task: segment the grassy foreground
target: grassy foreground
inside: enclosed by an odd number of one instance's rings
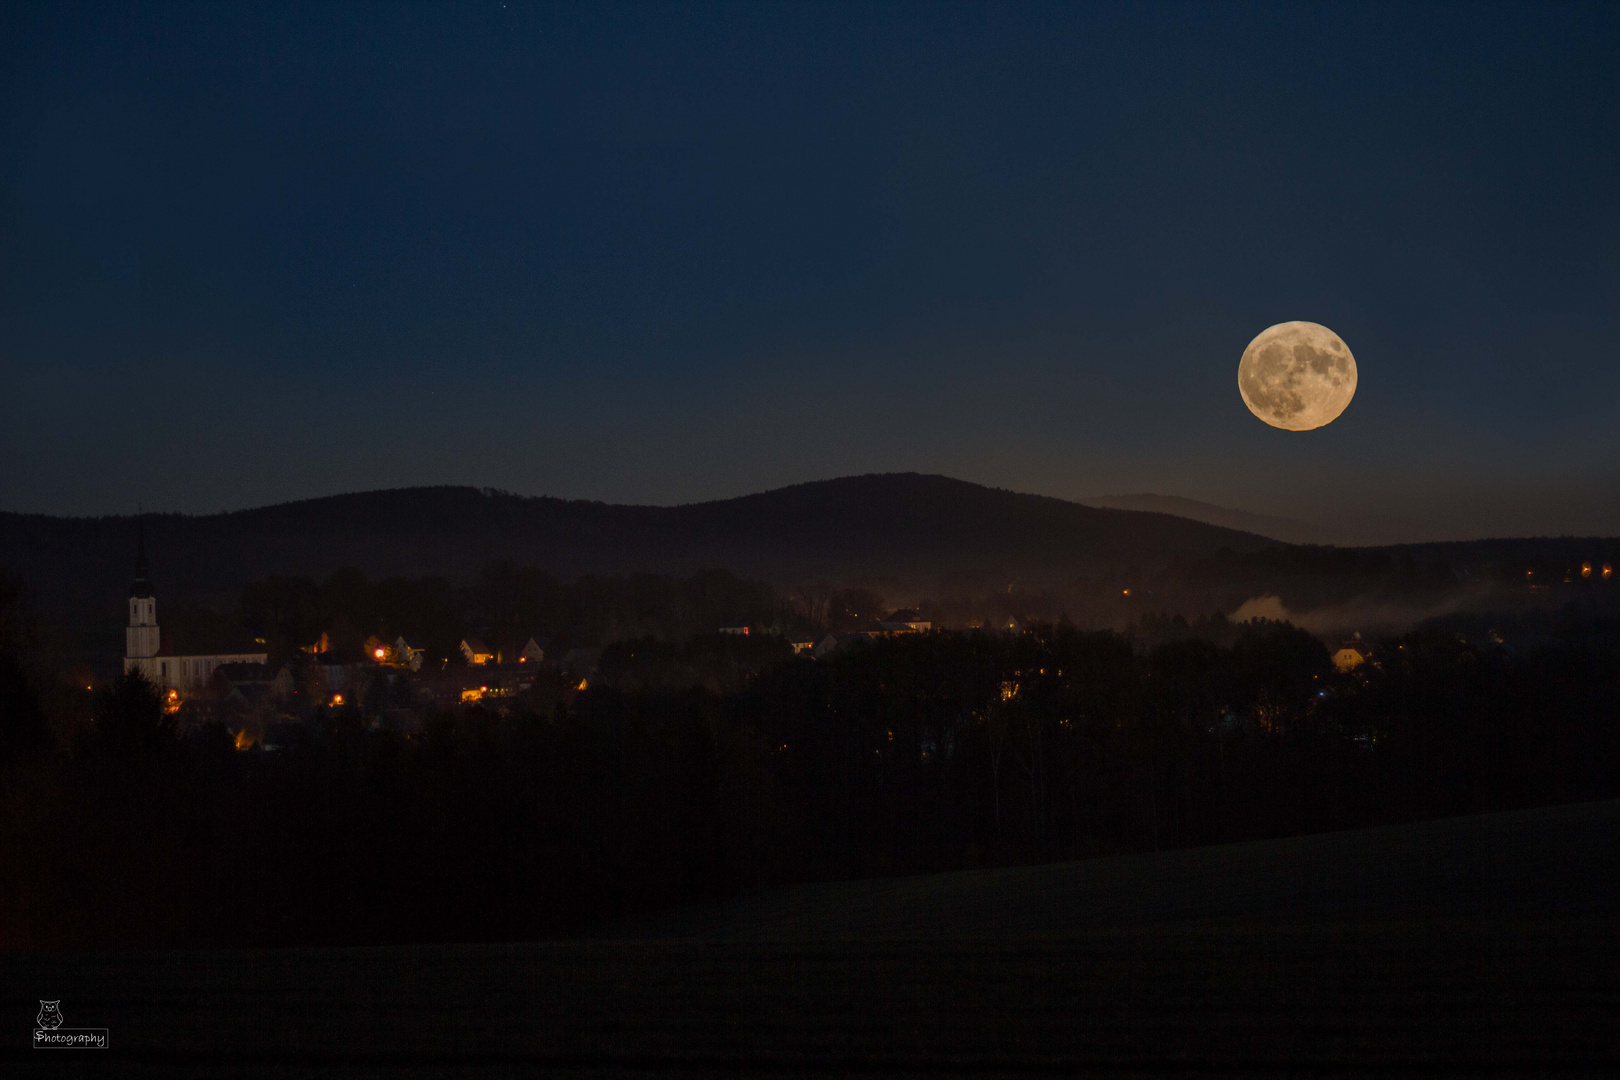
[[[1620,806],[1610,802],[1092,862],[797,889],[625,928],[602,940],[486,946],[97,955],[14,955],[0,959],[0,1000],[10,1028],[0,1063],[23,1076],[100,1063],[123,1075],[504,1075],[531,1070],[622,1074],[1052,1074],[1613,1075],[1620,1061]],[[26,1048],[38,998],[60,998],[68,1025],[110,1028],[112,1051],[66,1062]]]
[[[625,928],[636,935],[758,941],[839,938],[924,939],[947,937],[1045,940],[1108,928],[1213,925],[1235,926],[1342,925],[1493,919],[1611,919],[1620,917],[1620,801],[1605,801],[1314,835],[1055,864],[802,887],[736,901],[719,908],[679,913]]]

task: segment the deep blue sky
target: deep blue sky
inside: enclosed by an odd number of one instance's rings
[[[681,503],[861,471],[917,470],[1065,497],[1147,490],[1331,523],[1366,539],[1620,530],[1620,6],[1037,5],[539,6],[497,2],[438,6],[19,4],[0,7],[0,508],[82,514],[149,508],[206,511],[376,487],[455,482],[610,501]],[[1246,413],[1234,377],[1243,345],[1268,324],[1297,317],[1334,327],[1357,354],[1362,388],[1339,422],[1307,435],[1272,430]]]

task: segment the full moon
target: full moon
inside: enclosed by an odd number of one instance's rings
[[[1269,425],[1291,431],[1303,431],[1322,427],[1339,417],[1353,398],[1358,382],[1357,365],[1347,345],[1329,328],[1312,322],[1294,321],[1270,326],[1252,340],[1242,354],[1237,381],[1244,402],[1254,415]]]

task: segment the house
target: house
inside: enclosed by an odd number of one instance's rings
[[[1372,658],[1372,649],[1362,640],[1358,631],[1353,638],[1342,643],[1332,655],[1332,661],[1339,672],[1347,672],[1353,670]]]
[[[393,649],[397,662],[413,671],[420,671],[425,657],[425,649],[410,642],[402,634],[394,642]]]
[[[278,700],[284,700],[291,697],[296,689],[296,681],[291,666],[284,663],[277,672],[270,685],[272,696]]]
[[[217,666],[213,676],[215,687],[226,693],[237,687],[249,684],[261,684],[271,687],[278,673],[266,663],[228,663]]]
[[[441,673],[435,673],[416,682],[411,690],[411,699],[421,713],[430,714],[434,711],[452,708],[461,701],[461,692],[469,685],[477,686],[479,677],[470,673],[457,674],[454,670]]]
[[[796,640],[790,639],[789,643],[795,655],[804,655],[812,652],[816,646],[816,642],[810,639],[800,640]]]
[[[840,646],[839,635],[835,634],[828,634],[815,646],[812,652],[813,658],[820,659],[830,655],[837,651]]]
[[[545,659],[545,649],[550,640],[530,635],[517,650],[516,658],[518,663],[537,665],[543,663]]]
[[[260,642],[232,644],[210,651],[179,651],[162,633],[156,619],[155,597],[149,579],[143,535],[139,541],[136,575],[128,600],[129,621],[126,631],[126,653],[123,669],[126,674],[139,670],[156,688],[176,691],[176,697],[193,695],[207,687],[216,670],[224,665],[247,664],[264,665],[268,659],[268,651]]]
[[[247,682],[228,687],[221,696],[220,701],[223,713],[228,717],[240,717],[257,711],[267,715],[274,713],[277,696],[272,684],[266,683]]]
[[[748,636],[751,632],[750,627],[746,625],[732,625],[730,626],[723,626],[719,628],[718,632],[725,635]]]
[[[899,609],[891,614],[879,624],[881,628],[891,633],[906,633],[925,632],[931,630],[931,622],[921,618],[918,612],[913,609]]]
[[[469,665],[485,665],[494,662],[496,658],[496,653],[486,645],[482,639],[477,637],[469,637],[460,642],[460,650]]]
[[[323,654],[317,657],[317,665],[322,674],[327,695],[354,695],[360,690],[362,681],[361,671],[363,664],[345,664],[333,658],[331,654]]]
[[[549,638],[531,634],[521,634],[501,640],[492,646],[493,663],[499,665],[520,665],[536,666],[544,662],[550,642]]]
[[[278,672],[267,664],[249,663],[220,664],[215,670],[209,684],[209,691],[219,704],[219,715],[227,717],[239,717],[256,711],[262,715],[274,714],[274,701],[278,698]]]
[[[869,631],[859,631],[855,632],[830,634],[812,649],[812,656],[817,659],[828,657],[855,644],[875,640],[879,634]]]

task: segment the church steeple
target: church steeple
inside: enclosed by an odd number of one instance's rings
[[[147,660],[157,655],[161,645],[160,631],[156,622],[154,594],[150,584],[144,538],[144,517],[138,519],[138,546],[136,575],[131,588],[129,602],[129,622],[126,632],[126,671],[130,670],[132,661]],[[161,678],[162,670],[147,670],[148,665],[141,665],[149,678]]]
[[[153,595],[148,572],[148,564],[144,541],[144,515],[140,515],[137,520],[138,532],[138,550],[136,572],[130,594],[130,598],[149,598]]]

